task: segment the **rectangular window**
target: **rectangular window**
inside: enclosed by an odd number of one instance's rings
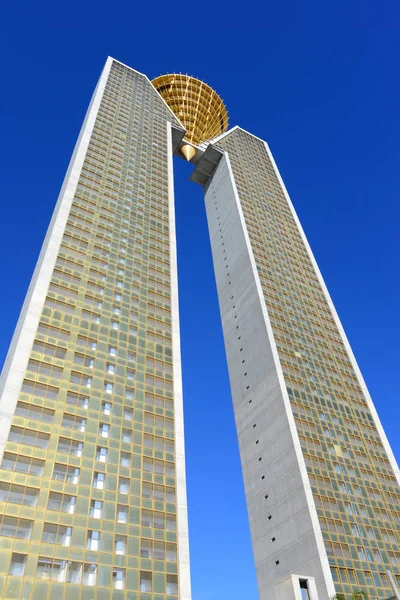
[[[67,453],[73,456],[81,457],[82,455],[83,443],[72,439],[60,437],[58,443],[57,452]]]
[[[66,404],[73,406],[76,406],[80,408],[87,409],[89,404],[89,398],[86,396],[79,394],[71,392],[68,392],[67,395],[66,400]]]
[[[122,440],[123,442],[131,444],[133,439],[132,435],[132,431],[127,429],[123,429],[122,432]]]
[[[122,523],[127,523],[128,521],[128,515],[129,511],[128,510],[128,506],[122,505],[117,505],[117,522]]]
[[[140,591],[143,592],[151,593],[152,591],[152,573],[150,572],[145,572],[141,571],[140,574]]]
[[[33,521],[23,519],[19,519],[14,517],[8,517],[3,514],[0,518],[0,536],[16,538],[21,539],[28,540],[30,539],[33,523]]]
[[[88,531],[87,546],[87,550],[97,551],[99,550],[100,536],[100,532],[98,531]]]
[[[86,420],[81,417],[72,414],[64,413],[62,423],[62,427],[79,431],[84,432],[86,428]]]
[[[133,421],[133,409],[127,408],[125,406],[124,411],[124,419],[129,421]]]
[[[8,440],[15,443],[28,445],[44,449],[48,447],[49,438],[50,438],[49,434],[42,433],[38,431],[12,426],[11,426],[9,435]]]
[[[92,500],[91,503],[90,512],[90,516],[93,518],[100,519],[102,515],[102,502],[97,500]]]
[[[48,505],[48,509],[60,512],[64,512],[70,514],[74,513],[76,501],[76,497],[71,495],[58,493],[54,492],[50,492],[49,496]]]
[[[114,550],[115,554],[124,555],[126,554],[127,544],[127,537],[123,535],[115,535],[115,537]]]
[[[0,482],[0,501],[23,505],[35,507],[37,502],[39,491],[38,489],[23,486]]]
[[[22,393],[28,394],[37,397],[51,400],[55,401],[58,395],[59,389],[53,386],[49,386],[38,382],[28,381],[30,380],[24,380],[21,390]]]
[[[53,480],[64,481],[70,483],[77,484],[79,480],[80,469],[76,467],[72,466],[62,465],[64,464],[55,463],[52,476]]]
[[[96,460],[99,462],[106,463],[107,461],[107,448],[98,446],[97,448],[96,455]]]
[[[120,457],[120,466],[123,467],[130,468],[131,464],[131,456],[129,453],[125,452],[121,452]]]
[[[102,402],[102,413],[106,415],[110,415],[111,413],[112,404],[109,402]]]
[[[13,553],[11,559],[9,570],[9,575],[23,577],[27,558],[27,555],[20,554],[16,553]]]
[[[42,542],[55,544],[65,546],[70,546],[72,528],[63,525],[59,525],[51,523],[44,523],[42,538]]]
[[[104,391],[108,394],[112,394],[113,390],[113,384],[109,382],[105,382],[104,385]]]
[[[17,404],[14,415],[35,420],[50,423],[53,421],[54,415],[54,410],[47,409],[43,407],[38,406],[19,401]]]
[[[97,575],[97,566],[93,564],[84,564],[83,572],[82,585],[91,586],[93,586],[92,587],[96,585]]]
[[[130,486],[130,480],[127,478],[120,477],[119,480],[118,489],[119,493],[124,494],[129,494]]]
[[[178,595],[178,583],[177,576],[175,575],[167,574],[166,577],[166,591],[167,595]]]
[[[114,568],[112,572],[112,585],[114,589],[124,590],[125,586],[125,569],[118,568]]]
[[[37,459],[14,454],[5,452],[3,456],[3,460],[1,464],[1,468],[11,471],[14,471],[38,476],[42,476],[44,468],[44,461]]]
[[[93,483],[93,487],[96,489],[104,489],[105,487],[105,474],[100,472],[95,472],[94,475]]]
[[[105,423],[100,423],[98,435],[102,437],[107,438],[109,437],[110,425]]]

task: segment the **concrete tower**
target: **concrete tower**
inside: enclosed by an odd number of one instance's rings
[[[362,590],[370,597],[382,600],[393,594],[387,572],[400,584],[400,503],[399,470],[321,275],[267,144],[238,126],[228,131],[228,115],[221,99],[207,84],[187,75],[164,75],[150,82],[147,77],[109,57],[94,94],[64,182],[2,374],[0,394],[0,597],[40,600],[190,600],[190,587],[172,161],[174,153],[193,163],[192,180],[203,186],[215,269],[257,576],[261,600],[324,600]]]

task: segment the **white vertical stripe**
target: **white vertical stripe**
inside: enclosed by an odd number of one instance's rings
[[[190,569],[186,485],[183,405],[180,336],[177,263],[174,193],[173,172],[172,125],[168,121],[168,182],[169,216],[170,254],[171,282],[172,341],[173,349],[174,415],[175,431],[176,485],[178,551],[179,595],[180,600],[191,600]]]
[[[0,461],[3,455],[5,445],[28,363],[29,357],[42,311],[68,217],[95,122],[113,60],[108,58],[93,95],[75,147],[41,251],[35,269],[21,312],[8,353],[0,380]]]
[[[335,589],[320,526],[315,504],[299,439],[297,430],[287,390],[276,344],[256,264],[242,208],[228,153],[225,151],[225,155],[235,197],[237,207],[244,235],[259,298],[271,347],[273,357],[291,434],[302,480],[314,534],[327,590],[327,594],[329,598],[335,596]]]

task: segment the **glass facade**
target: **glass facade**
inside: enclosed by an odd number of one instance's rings
[[[391,570],[400,586],[400,489],[358,378],[297,224],[263,141],[240,129],[234,129],[215,144],[218,148],[228,153],[233,175],[277,349],[304,458],[336,592],[350,597],[353,591],[364,590],[370,598],[387,599],[392,593],[386,571]]]
[[[171,287],[170,212],[167,121],[178,123],[146,77],[114,61],[111,65],[46,294],[0,468],[0,598],[76,600],[93,599],[160,600],[178,598],[178,557]]]

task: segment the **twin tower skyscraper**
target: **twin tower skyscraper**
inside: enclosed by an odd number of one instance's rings
[[[165,75],[151,82],[147,77],[109,57],[93,95],[60,194],[7,357],[0,386],[0,598],[50,600],[191,600],[190,584],[172,155],[183,155],[195,166],[191,179],[203,186],[230,378],[260,600],[327,600],[340,593],[347,598],[359,591],[380,600],[395,594],[400,582],[400,492],[398,467],[317,265],[266,142],[238,127],[228,130],[228,116],[222,100],[208,85],[185,75]]]

